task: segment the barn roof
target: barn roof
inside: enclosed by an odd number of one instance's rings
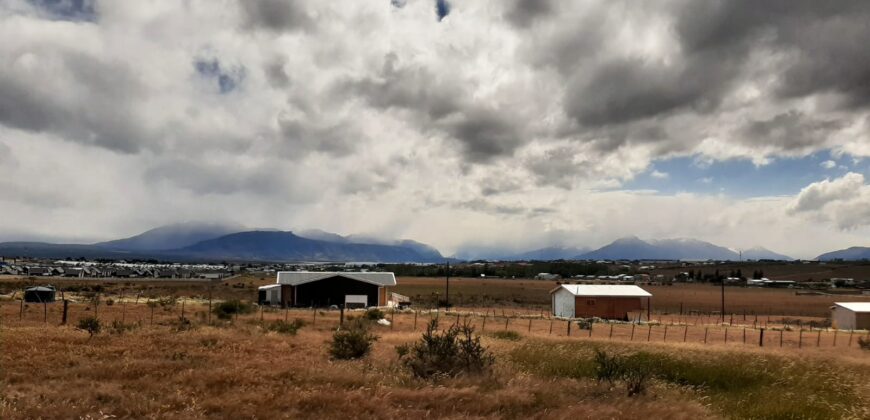
[[[292,285],[297,285],[316,281],[337,276],[377,285],[380,286],[392,286],[396,285],[395,275],[391,272],[305,272],[299,271],[297,272],[278,272],[277,277],[277,283]]]
[[[870,302],[835,302],[834,304],[845,308],[854,312],[870,312]]]
[[[569,284],[563,284],[549,292],[553,293],[562,288],[577,296],[603,297],[607,296],[622,297],[650,297],[653,295],[638,286],[632,285],[591,285]]]

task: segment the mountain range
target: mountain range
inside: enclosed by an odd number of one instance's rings
[[[713,260],[730,261],[767,259],[778,260],[793,260],[793,258],[760,247],[756,247],[746,251],[741,254],[731,249],[695,239],[666,239],[645,241],[633,236],[618,239],[607,245],[596,250],[578,256],[574,259],[587,260]]]
[[[221,261],[306,262],[385,262],[392,263],[415,262],[440,262],[445,259],[435,248],[412,240],[386,240],[360,236],[345,237],[327,232],[311,230],[299,235],[292,232],[269,229],[250,230],[238,225],[190,222],[162,226],[131,237],[87,245],[83,244],[56,244],[37,242],[10,242],[0,243],[0,255],[46,258],[84,257],[90,259],[104,258],[111,259],[157,259],[171,261]]]
[[[846,249],[825,253],[816,258],[820,261],[843,260],[870,260],[870,247],[851,247]]]
[[[45,258],[83,257],[90,259],[157,259],[169,261],[221,261],[304,262],[374,262],[397,263],[408,262],[431,263],[445,261],[445,257],[434,247],[410,239],[396,240],[364,235],[341,235],[317,229],[304,229],[296,231],[282,231],[274,229],[249,229],[240,225],[192,222],[161,226],[131,237],[91,244],[59,244],[40,242],[0,242],[0,255]],[[644,240],[633,236],[618,239],[598,249],[557,246],[546,247],[523,252],[507,251],[498,248],[470,247],[463,248],[450,258],[464,260],[480,259],[508,261],[591,260],[792,260],[792,258],[758,246],[741,252],[707,242],[691,239]],[[820,255],[818,260],[859,260],[870,259],[870,247],[853,247]]]

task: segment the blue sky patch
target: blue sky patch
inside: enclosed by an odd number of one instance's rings
[[[29,2],[45,13],[46,17],[56,20],[95,22],[97,18],[93,0],[29,0]]]
[[[217,59],[199,59],[194,62],[194,69],[202,76],[208,79],[212,79],[216,82],[218,90],[222,94],[226,94],[234,90],[241,83],[244,78],[245,72],[243,67],[232,68],[228,69],[223,68]]]
[[[450,13],[451,7],[448,1],[444,0],[436,0],[436,13],[439,21],[441,21]]]
[[[688,193],[707,194],[720,194],[742,198],[796,194],[804,187],[811,183],[830,178],[840,177],[849,172],[857,172],[867,176],[870,172],[870,163],[865,160],[857,160],[848,155],[835,157],[828,150],[798,158],[775,158],[768,165],[756,166],[748,159],[735,159],[705,163],[696,157],[680,157],[654,161],[648,170],[623,185],[620,189],[635,190],[655,190],[662,194]]]

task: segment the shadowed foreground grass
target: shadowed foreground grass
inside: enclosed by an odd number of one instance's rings
[[[844,366],[831,360],[764,354],[752,352],[737,352],[665,348],[639,345],[581,342],[563,343],[527,342],[510,351],[510,359],[522,370],[535,375],[581,379],[596,378],[594,354],[597,349],[614,354],[633,354],[637,356],[634,360],[644,363],[660,386],[677,386],[695,393],[718,413],[726,417],[741,418],[805,418],[809,419],[868,418],[867,383],[870,373],[868,365]]]
[[[797,355],[793,352],[772,355],[743,350],[696,350],[689,346],[594,342],[511,333],[510,337],[483,335],[483,342],[497,358],[492,372],[487,375],[433,380],[415,379],[398,360],[396,347],[420,339],[420,333],[373,326],[373,332],[379,336],[368,356],[355,362],[330,360],[328,342],[334,329],[328,325],[299,324],[295,336],[270,325],[273,321],[240,320],[217,327],[198,324],[182,329],[170,325],[110,327],[92,338],[75,328],[31,324],[0,327],[0,418],[203,418],[649,418],[694,419],[728,417],[777,418],[867,418],[868,366],[862,359]],[[622,353],[646,352],[655,363],[658,378],[646,394],[628,398],[624,389],[595,381],[593,359],[595,346]]]

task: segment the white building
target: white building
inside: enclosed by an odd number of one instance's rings
[[[647,298],[647,308],[652,295],[640,287],[633,285],[594,285],[562,284],[550,291],[552,304],[552,312],[554,316],[566,318],[581,318],[596,317],[610,319],[628,319],[628,312],[639,311],[643,308],[643,298]]]
[[[831,317],[834,327],[845,330],[850,330],[861,329],[870,330],[870,302],[835,302],[831,308],[833,313]]]

